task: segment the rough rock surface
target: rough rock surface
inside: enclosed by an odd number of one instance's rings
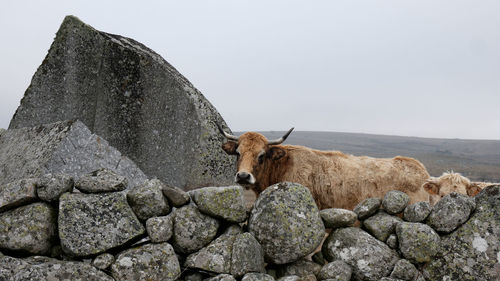
[[[404,217],[403,215],[404,220],[405,220],[409,222],[423,222],[428,216],[432,210],[432,206],[427,202],[417,202],[415,203],[407,206],[404,211]]]
[[[382,205],[385,211],[390,214],[397,214],[402,212],[408,204],[410,200],[409,196],[405,193],[397,190],[393,190],[386,193],[383,200],[382,201]]]
[[[232,275],[226,274],[220,274],[216,276],[211,278],[206,279],[206,281],[236,281],[236,280]]]
[[[16,251],[21,251],[33,254],[49,254],[51,249],[52,243],[56,235],[57,228],[56,224],[57,218],[57,213],[49,204],[40,202],[17,208],[0,214],[0,248]]]
[[[0,185],[0,212],[14,208],[18,206],[25,205],[36,200],[37,199],[36,190],[37,179],[22,179],[6,184]]]
[[[387,238],[386,243],[391,249],[396,249],[398,246],[398,242],[396,234],[392,234]]]
[[[442,198],[434,207],[427,219],[427,224],[439,232],[449,233],[468,220],[469,216],[475,207],[474,199],[469,197],[469,196],[453,192]]]
[[[111,265],[111,272],[116,281],[156,280],[175,281],[181,274],[179,262],[171,245],[167,243],[161,243],[159,244],[148,244],[135,248],[130,249],[123,252],[118,255],[115,262]]]
[[[48,173],[56,174],[61,173],[69,175],[76,180],[81,176],[99,168],[108,168],[127,178],[131,187],[143,182],[147,179],[143,172],[128,158],[124,156],[117,150],[109,145],[107,141],[100,137],[91,133],[89,129],[80,121],[62,121],[55,123],[6,131],[0,139],[0,184],[8,183],[19,179],[42,176]]]
[[[324,209],[320,211],[320,215],[323,221],[326,228],[333,228],[346,227],[353,226],[357,219],[357,214],[352,211],[344,209],[334,208]]]
[[[245,221],[247,216],[246,211],[246,203],[244,197],[243,188],[240,186],[230,186],[226,187],[207,187],[191,191],[191,196],[201,212],[217,218],[220,218],[228,221],[237,223]]]
[[[247,232],[247,233],[238,234],[235,239],[232,247],[231,266],[231,274],[238,277],[243,275],[249,272],[256,272],[265,273],[264,253],[261,246],[258,242],[251,234]]]
[[[220,224],[218,220],[202,214],[194,204],[189,204],[175,210],[173,214],[174,216],[174,230],[172,240],[172,244],[178,253],[179,252],[185,254],[193,253],[211,242],[216,235]]]
[[[278,274],[280,276],[289,276],[293,275],[301,277],[303,277],[307,276],[311,274],[316,275],[321,271],[322,266],[311,261],[305,259],[301,259],[292,263],[286,264],[279,267]]]
[[[110,249],[124,244],[144,233],[144,228],[137,218],[128,204],[123,193],[105,193],[97,194],[65,193],[60,197],[59,208],[59,235],[62,247],[64,252],[72,256],[86,256],[100,253]]]
[[[108,253],[103,253],[105,254],[102,254],[93,259],[92,264],[95,267],[101,270],[104,270],[111,266],[114,263],[115,259],[113,255]]]
[[[368,231],[370,233],[375,237],[380,240],[385,242],[387,238],[388,238],[390,234],[394,233],[395,229],[397,223],[402,221],[401,219],[395,216],[392,216],[381,210],[378,213],[370,217],[363,221],[363,225]]]
[[[168,241],[172,236],[173,232],[173,215],[156,217],[149,218],[146,222],[146,228],[148,235],[153,243],[157,243],[164,242]]]
[[[21,103],[10,123],[9,129],[26,127],[63,120],[78,119],[88,126],[90,130],[108,140],[110,144],[129,157],[151,178],[156,176],[165,182],[184,188],[194,187],[202,185],[231,183],[234,175],[234,160],[219,148],[223,140],[215,124],[224,124],[223,120],[216,110],[194,86],[173,67],[156,53],[133,39],[98,31],[73,16],[68,16],[64,20],[42,64],[34,75]]]
[[[275,279],[270,275],[263,273],[246,273],[241,280],[242,281],[274,281]]]
[[[213,241],[207,246],[203,248],[199,251],[188,256],[184,265],[185,266],[191,268],[196,268],[211,272],[220,273],[225,273],[229,274],[231,271],[231,257],[233,246],[234,241],[237,236],[231,235],[224,235],[219,237]]]
[[[424,268],[423,272],[427,280],[494,280],[499,277],[500,268],[500,185],[488,187],[475,196],[476,210],[470,219],[456,230],[448,235],[442,236],[440,250],[437,256]]]
[[[163,195],[161,188],[162,188],[162,183],[157,179],[152,179],[154,180],[149,180],[142,184],[130,190],[127,194],[127,199],[132,209],[137,216],[141,220],[146,220],[151,217],[167,215],[169,213],[170,209],[167,199]]]
[[[412,262],[418,263],[429,262],[433,256],[435,256],[439,248],[440,238],[438,234],[429,226],[421,223],[416,223],[402,222],[397,224],[396,231],[399,244],[399,248],[404,257]]]
[[[190,202],[190,197],[188,193],[179,188],[174,186],[170,186],[163,184],[162,189],[163,194],[166,196],[173,207],[180,207]]]
[[[289,275],[291,276],[280,277],[282,278],[277,279],[277,281],[303,281],[299,276],[293,275]]]
[[[114,279],[89,264],[73,261],[62,261],[45,257],[32,257],[24,259],[19,259],[6,256],[0,257],[0,280],[10,281],[31,280],[65,281],[70,280],[107,281],[114,281]]]
[[[390,276],[392,278],[410,281],[413,281],[415,277],[418,273],[418,271],[414,265],[412,263],[405,259],[401,259],[396,263],[392,272]]]
[[[50,174],[50,173],[42,176],[39,180],[37,186],[37,194],[40,199],[51,203],[58,201],[59,197],[64,193],[73,191],[74,182],[73,178],[65,174]]]
[[[350,266],[346,263],[340,260],[338,260],[327,264],[323,266],[317,276],[319,281],[320,280],[328,280],[347,281],[351,280],[352,270]]]
[[[357,215],[359,220],[362,220],[376,213],[379,208],[380,208],[381,204],[381,200],[378,198],[367,198],[358,204],[353,210]]]
[[[121,191],[126,189],[128,185],[128,181],[126,177],[122,176],[107,168],[103,168],[96,170],[82,176],[75,182],[75,187],[82,192],[89,193],[97,193],[104,192]]]
[[[315,203],[309,190],[300,184],[284,182],[270,186],[262,192],[256,202],[250,216],[248,226],[250,231],[262,246],[266,257],[275,264],[282,264],[292,262],[312,252],[322,241],[324,234],[324,226]]]
[[[388,276],[399,258],[396,252],[383,243],[359,228],[353,227],[341,228],[332,232],[324,243],[322,251],[326,259],[330,261],[341,260],[351,266],[353,276],[355,280],[372,280],[377,281],[384,276]]]

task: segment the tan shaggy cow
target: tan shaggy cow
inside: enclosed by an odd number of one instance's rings
[[[400,156],[392,158],[375,158],[364,156],[355,156],[336,151],[322,151],[295,145],[281,145],[291,132],[293,127],[281,139],[269,141],[261,134],[254,132],[247,132],[238,137],[228,134],[219,125],[219,130],[229,140],[221,146],[226,153],[238,156],[236,182],[254,191],[257,195],[269,186],[279,182],[286,181],[299,183],[309,188],[317,204],[320,209],[335,208],[353,209],[358,203],[367,198],[372,197],[382,198],[389,190],[399,190],[407,193],[411,199],[411,203],[421,201],[429,201],[429,195],[422,187],[423,183],[430,177],[423,164],[414,159]]]

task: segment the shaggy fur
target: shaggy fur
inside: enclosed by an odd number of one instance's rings
[[[267,140],[263,135],[253,132],[247,132],[239,137],[238,143],[230,141],[223,145],[223,149],[229,154],[238,154],[238,172],[252,173],[256,180],[255,184],[248,186],[258,194],[271,185],[282,181],[297,182],[309,188],[317,204],[320,209],[335,208],[353,209],[358,203],[367,198],[372,197],[382,198],[387,191],[394,190],[399,190],[407,193],[411,199],[411,203],[422,201],[429,201],[429,195],[422,187],[423,183],[428,179],[429,175],[422,163],[414,159],[400,156],[392,158],[377,158],[348,155],[338,151],[320,151],[301,146],[289,145],[275,145],[269,146]]]

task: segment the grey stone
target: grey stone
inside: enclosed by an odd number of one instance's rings
[[[264,253],[261,246],[258,242],[251,234],[247,232],[247,233],[238,234],[235,239],[232,247],[231,264],[231,275],[238,277],[242,276],[247,273],[252,272],[256,272],[265,273]]]
[[[241,280],[242,281],[274,281],[275,279],[270,275],[263,273],[246,273]]]
[[[392,272],[390,276],[392,278],[404,280],[413,281],[416,276],[417,276],[418,272],[418,271],[414,265],[409,261],[405,259],[401,259],[396,263]]]
[[[397,214],[403,212],[403,211],[408,204],[410,200],[409,196],[405,193],[397,190],[393,190],[386,193],[383,200],[382,201],[382,205],[385,211],[390,214]]]
[[[104,193],[94,194],[72,193],[65,193],[60,197],[59,208],[59,235],[62,247],[64,252],[72,256],[87,256],[101,253],[107,250],[124,244],[144,233],[144,228],[134,214],[127,202],[124,193]]]
[[[346,263],[340,260],[336,260],[323,266],[320,270],[317,276],[319,281],[320,280],[328,280],[347,281],[351,280],[352,270],[350,266]]]
[[[300,281],[317,281],[317,279],[315,275],[314,274],[310,274],[305,276],[300,277]]]
[[[170,209],[168,202],[164,196],[161,190],[162,184],[157,178],[152,180],[148,180],[144,183],[130,190],[127,194],[127,199],[130,205],[138,218],[142,220],[146,220],[151,217],[167,215],[169,213]]]
[[[111,272],[116,281],[154,280],[161,280],[170,281],[177,280],[181,273],[179,262],[171,245],[167,243],[162,243],[158,244],[148,244],[135,248],[126,250],[118,255],[115,262],[111,265]]]
[[[104,270],[111,266],[114,262],[115,260],[114,256],[108,253],[104,253],[94,258],[92,262],[92,265],[97,268],[101,270]]]
[[[423,274],[427,280],[453,280],[457,279],[466,280],[497,280],[499,275],[500,253],[500,185],[487,187],[474,197],[476,204],[476,208],[474,213],[468,221],[453,232],[447,235],[441,236],[441,245],[440,250],[437,256],[431,260],[423,270]]]
[[[37,254],[48,255],[51,249],[52,243],[56,235],[57,228],[56,223],[57,217],[56,210],[46,203],[39,202],[24,206],[0,214],[0,248],[16,251],[23,251],[32,254]]]
[[[387,238],[386,243],[391,249],[397,249],[398,247],[398,243],[397,236],[394,234],[392,234]]]
[[[366,232],[356,227],[350,227],[348,228],[341,228],[333,231],[328,237],[323,244],[323,254],[327,260],[332,261],[341,260],[348,264],[352,269],[352,275],[355,280],[378,280],[384,276],[389,275],[394,265],[399,259],[398,255],[395,251],[391,249],[385,244],[371,236]]]
[[[39,180],[37,187],[37,195],[41,200],[46,201],[50,203],[58,201],[59,197],[64,193],[73,191],[74,181],[72,177],[68,175],[64,174],[50,174],[50,173],[42,176]]]
[[[295,275],[290,275],[292,276],[288,276],[282,277],[276,280],[279,281],[302,281],[300,277]]]
[[[235,171],[235,161],[219,147],[225,139],[218,131],[216,124],[226,125],[216,110],[194,86],[173,67],[156,53],[142,44],[132,39],[95,30],[75,17],[69,15],[64,20],[52,44],[44,61],[35,74],[15,114],[10,123],[9,128],[18,128],[53,122],[60,120],[79,119],[89,127],[91,131],[108,140],[110,144],[129,157],[150,177],[158,177],[164,182],[184,188],[232,183]]]
[[[174,230],[172,238],[172,244],[177,252],[184,254],[192,253],[202,248],[211,242],[217,233],[220,224],[218,220],[206,215],[202,214],[194,204],[188,204],[174,211]]]
[[[100,137],[91,133],[89,129],[80,121],[62,121],[55,123],[6,131],[0,139],[0,184],[6,183],[25,178],[37,178],[49,173],[56,174],[66,174],[77,180],[81,176],[100,168],[108,168],[127,178],[130,186],[134,186],[143,182],[147,179],[143,172],[128,158],[124,156],[117,150],[109,145],[107,141]]]
[[[246,211],[246,207],[242,186],[229,186],[227,187],[207,187],[191,191],[190,193],[193,200],[197,205],[200,211],[214,217],[237,223],[245,221],[247,216]]]
[[[333,228],[346,227],[353,226],[357,219],[357,214],[352,211],[344,209],[332,208],[330,209],[324,209],[320,211],[320,215],[323,221],[326,228]]]
[[[378,213],[370,217],[363,221],[363,225],[368,231],[370,233],[378,239],[384,242],[386,241],[390,234],[394,233],[395,229],[397,223],[403,221],[399,217],[393,216],[388,214],[381,210]]]
[[[211,278],[205,279],[207,281],[236,281],[236,280],[232,275],[226,274],[220,274],[216,276]]]
[[[224,230],[223,235],[235,235],[242,234],[243,232],[242,228],[237,224],[233,224],[229,226]]]
[[[353,210],[357,215],[359,220],[362,220],[376,213],[379,208],[380,208],[381,204],[381,200],[378,198],[367,198],[358,204]]]
[[[203,279],[203,275],[201,273],[197,272],[186,272],[188,273],[183,273],[184,277],[183,281],[202,281]]]
[[[403,215],[404,220],[411,222],[422,222],[427,218],[430,213],[432,209],[432,206],[427,202],[417,202],[415,203],[407,206],[404,211],[404,217]]]
[[[22,179],[6,184],[0,185],[0,212],[2,212],[13,208],[31,203],[37,199],[36,190],[37,179]]]
[[[442,198],[434,207],[427,219],[427,224],[439,232],[448,233],[454,230],[468,219],[475,207],[474,199],[469,197],[469,196],[453,192]]]
[[[157,243],[164,242],[168,241],[172,236],[173,232],[173,220],[171,215],[168,216],[154,217],[147,219],[146,224],[146,228],[148,235],[153,243]]]
[[[75,182],[75,187],[82,192],[87,193],[95,193],[106,192],[121,191],[126,189],[128,185],[128,181],[126,177],[122,176],[111,170],[107,168],[101,168],[96,170],[82,176]]]
[[[0,280],[10,281],[29,280],[43,280],[58,281],[77,280],[100,281],[114,281],[114,279],[87,263],[72,261],[62,261],[46,257],[37,256],[24,259],[21,259],[5,256],[0,258]]]
[[[314,251],[319,245],[324,237],[325,229],[315,202],[310,192],[306,187],[295,183],[283,182],[271,186],[267,188],[261,193],[252,210],[248,224],[249,232],[252,233],[262,246],[266,257],[270,261],[276,264],[290,263],[303,257]]]
[[[404,281],[402,280],[389,277],[384,277],[379,280],[381,281]]]
[[[278,276],[289,276],[293,275],[301,277],[307,276],[311,274],[316,275],[321,271],[322,266],[311,261],[305,259],[301,259],[294,262],[280,266],[278,269]]]
[[[188,193],[177,187],[163,184],[162,189],[163,194],[167,197],[172,206],[176,207],[180,207],[190,202],[190,197]]]
[[[201,269],[207,271],[218,273],[225,273],[229,274],[231,271],[231,257],[233,246],[236,236],[230,235],[226,235],[218,238],[213,241],[207,246],[203,248],[197,252],[193,253],[188,256],[184,265],[185,267]]]
[[[439,235],[429,226],[421,223],[416,223],[402,222],[397,224],[396,229],[397,236],[399,243],[399,248],[404,257],[412,262],[417,263],[429,262],[437,253],[439,247],[440,239]]]

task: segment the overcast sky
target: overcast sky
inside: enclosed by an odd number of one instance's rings
[[[65,15],[72,14],[99,30],[130,37],[155,50],[191,81],[220,112],[233,131],[258,130],[285,130],[292,126],[299,130],[351,132],[449,138],[500,139],[500,1],[421,0],[323,1],[238,1],[234,0],[220,1],[23,1],[3,1],[0,16],[1,41],[0,48],[0,127],[6,128],[34,74],[44,58]]]

